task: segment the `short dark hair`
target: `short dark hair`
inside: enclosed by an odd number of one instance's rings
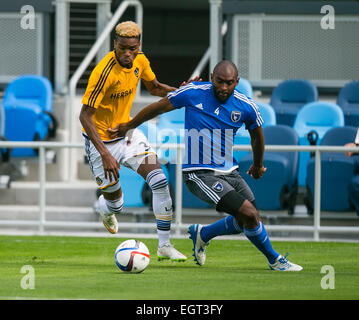
[[[217,64],[214,68],[213,71],[213,73],[215,73],[221,68],[222,68],[229,66],[231,67],[235,70],[237,78],[238,76],[238,70],[236,66],[232,61],[228,60],[223,60],[218,63]]]

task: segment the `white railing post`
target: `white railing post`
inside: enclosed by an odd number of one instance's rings
[[[56,8],[55,17],[55,80],[54,87],[56,93],[64,95],[69,75],[69,7],[70,5],[68,1],[60,0],[56,0],[55,3]]]
[[[112,16],[111,11],[111,0],[110,0],[106,2],[100,2],[97,4],[96,15],[97,34],[96,35],[97,39],[100,36],[109,20]],[[107,37],[101,47],[97,53],[96,59],[96,63],[99,63],[102,59],[111,49],[110,36],[107,36]]]
[[[222,36],[221,32],[222,20],[222,0],[209,0],[210,6],[210,45],[211,55],[209,69],[209,74],[212,72],[215,66],[222,58]]]
[[[44,226],[46,219],[46,188],[45,190],[46,182],[46,159],[45,154],[46,154],[44,146],[40,146],[39,149],[39,192],[38,196],[39,200],[39,234],[43,234],[44,230]]]
[[[321,154],[318,148],[315,152],[315,170],[314,191],[314,239],[315,241],[319,241],[320,226],[320,221],[321,199]]]
[[[141,38],[140,50],[142,50],[142,46],[144,34],[143,29],[143,8],[142,6],[138,6],[136,11],[135,18],[137,23],[142,31]],[[139,79],[138,85],[136,89],[136,98],[141,97],[141,79]]]
[[[176,161],[176,189],[175,187],[176,197],[175,199],[176,203],[176,210],[175,208],[176,216],[176,234],[179,236],[182,223],[182,170],[182,151],[181,144],[177,144]]]

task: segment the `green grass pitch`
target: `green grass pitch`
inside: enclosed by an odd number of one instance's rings
[[[118,244],[126,239],[116,238],[99,238],[40,236],[0,236],[0,299],[75,299],[178,300],[193,300],[197,299],[210,300],[222,299],[227,300],[270,300],[274,299],[307,300],[348,299],[355,300],[359,298],[359,243],[272,241],[274,248],[282,254],[290,252],[289,259],[305,267],[302,272],[278,272],[269,270],[265,257],[247,240],[212,240],[207,250],[207,260],[204,266],[197,266],[192,259],[192,242],[187,239],[173,239],[172,243],[189,258],[186,262],[178,263],[167,261],[157,261],[156,252],[157,239],[141,239],[149,248],[151,255],[151,263],[142,274],[125,274],[118,269],[114,261],[114,252]],[[21,268],[25,265],[31,265],[35,272],[35,288],[26,290],[21,287],[21,281],[26,274],[21,273]],[[323,289],[321,285],[322,279],[328,273],[321,273],[322,267],[328,264],[334,268],[334,289]]]

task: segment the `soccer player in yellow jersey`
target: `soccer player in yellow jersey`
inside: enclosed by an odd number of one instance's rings
[[[160,259],[170,259],[174,261],[184,261],[188,258],[174,248],[170,242],[170,231],[172,216],[172,202],[169,191],[167,180],[162,170],[155,153],[149,144],[146,137],[140,130],[136,129],[130,138],[121,138],[111,139],[109,133],[112,129],[130,120],[130,112],[135,95],[138,82],[141,79],[149,92],[153,95],[163,97],[175,88],[159,82],[151,69],[149,61],[143,53],[139,51],[140,46],[141,30],[137,24],[131,21],[126,21],[117,25],[115,30],[114,49],[105,56],[92,71],[88,83],[87,88],[82,100],[83,105],[79,117],[82,125],[86,151],[93,176],[102,192],[98,200],[96,209],[101,215],[105,226],[110,233],[115,233],[119,230],[116,215],[122,211],[124,199],[120,185],[119,174],[120,165],[125,165],[140,174],[146,181],[152,190],[153,198],[153,210],[156,218],[158,237],[159,241],[157,254]]]

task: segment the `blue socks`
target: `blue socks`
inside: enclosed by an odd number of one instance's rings
[[[228,215],[228,216],[210,225],[203,226],[201,230],[201,237],[204,242],[207,242],[213,238],[217,236],[224,235],[238,234],[244,231],[240,228],[235,219],[232,215]]]
[[[243,228],[244,230],[238,225],[235,219],[232,215],[228,215],[228,216],[212,224],[208,225],[202,227],[201,232],[201,237],[204,242],[207,242],[213,238],[217,236],[225,235],[238,234],[243,231],[246,236],[255,246],[259,250],[265,255],[271,265],[275,262],[279,255],[272,247],[270,240],[262,222],[259,222],[259,226],[253,229],[249,229]]]
[[[248,229],[244,228],[244,233],[246,236],[257,248],[259,250],[265,255],[268,260],[269,264],[273,264],[279,255],[272,247],[272,246],[267,233],[261,221],[259,224],[255,229]]]

